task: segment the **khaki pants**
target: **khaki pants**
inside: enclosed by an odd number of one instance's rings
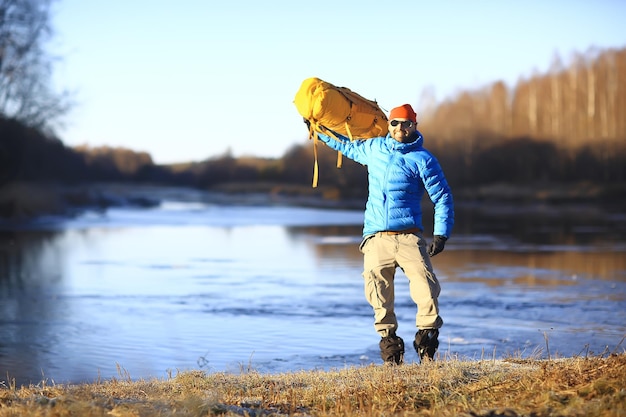
[[[401,268],[409,280],[410,296],[417,306],[416,325],[418,329],[440,328],[444,323],[439,315],[438,298],[440,291],[440,286],[427,253],[426,242],[421,233],[389,235],[380,232],[365,239],[360,245],[360,249],[364,256],[364,270],[363,274],[366,299],[374,309],[374,328],[383,337],[396,330],[398,325],[394,309],[394,279],[397,267]]]

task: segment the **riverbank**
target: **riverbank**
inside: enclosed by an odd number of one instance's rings
[[[277,204],[326,208],[363,209],[366,198],[341,199],[339,190],[332,187],[315,188],[289,184],[265,183],[225,183],[206,190],[183,187],[128,183],[93,183],[73,185],[38,182],[16,182],[0,186],[0,222],[22,222],[45,216],[74,216],[87,211],[102,211],[112,207],[127,206],[149,208],[159,205],[164,199],[222,204],[226,203],[235,204],[270,205]],[[626,185],[603,185],[583,183],[579,184],[531,184],[525,185],[497,184],[454,190],[455,203],[464,205],[523,206],[541,205],[566,206],[594,205],[618,212],[626,210]]]
[[[151,196],[152,193],[139,186],[120,184],[96,184],[66,185],[55,183],[33,182],[14,182],[0,187],[0,222],[26,222],[44,216],[72,217],[88,210],[95,211],[103,211],[110,207],[121,206],[154,207],[160,203],[160,198]]]
[[[593,417],[626,416],[626,353],[603,356],[540,360],[511,358],[503,360],[460,361],[450,358],[430,363],[397,366],[373,365],[326,371],[305,371],[272,375],[260,374],[242,364],[240,374],[215,373],[209,374],[198,371],[181,372],[162,380],[145,380],[133,381],[124,369],[119,368],[119,378],[80,385],[59,385],[46,381],[34,386],[19,388],[0,381],[0,416],[47,416],[78,415],[86,417],[107,415],[118,416],[371,416],[445,416],[488,417],[547,416],[560,415]]]

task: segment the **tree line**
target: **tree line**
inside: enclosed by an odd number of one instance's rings
[[[557,56],[550,71],[520,80],[514,88],[509,88],[502,82],[496,82],[480,90],[463,92],[459,96],[428,109],[422,123],[428,131],[428,146],[441,156],[454,171],[455,181],[462,183],[480,183],[499,179],[509,181],[551,180],[558,181],[596,181],[621,182],[625,180],[626,130],[626,48],[601,51],[593,50],[586,55],[577,54],[567,68]]]
[[[449,99],[421,109],[420,129],[425,137],[425,144],[439,159],[452,186],[457,188],[502,182],[514,184],[541,182],[573,183],[583,181],[610,184],[625,183],[626,177],[626,48],[605,50],[593,50],[585,54],[576,54],[567,66],[557,57],[550,71],[521,80],[512,88],[499,81],[474,91],[465,91]],[[53,91],[50,81],[53,58],[45,53],[45,44],[53,34],[50,25],[50,6],[53,0],[0,0],[0,185],[12,181],[136,181],[210,188],[230,183],[280,183],[311,186],[313,171],[313,145],[306,141],[291,148],[281,157],[275,159],[235,158],[228,153],[201,161],[169,165],[155,165],[149,154],[128,149],[104,147],[67,147],[54,133],[54,127],[71,108],[71,96],[65,91]],[[342,169],[336,169],[336,153],[319,144],[319,185],[336,188],[338,197],[366,195],[367,182],[365,168],[344,158]]]
[[[511,89],[500,81],[475,91],[467,91],[425,110],[419,126],[425,137],[425,146],[435,154],[443,166],[450,183],[456,188],[503,182],[513,184],[544,182],[565,183],[592,182],[606,184],[623,184],[626,180],[626,48],[591,52],[586,55],[577,55],[567,67],[557,58],[550,71],[521,80]],[[212,185],[222,182],[269,180],[310,185],[312,179],[313,145],[305,142],[292,148],[276,161],[257,161],[256,165],[250,161],[238,160],[227,154],[193,166],[193,178],[201,185]],[[336,153],[319,145],[320,183],[340,188],[343,194],[365,195],[367,186],[365,168],[344,158],[342,169],[335,169]]]
[[[618,81],[626,78],[626,49],[605,51],[588,60],[577,59],[572,67],[523,80],[514,88],[509,90],[500,82],[475,92],[465,92],[427,111],[420,122],[426,145],[437,156],[443,166],[449,181],[455,187],[473,186],[501,182],[516,184],[539,182],[600,182],[604,184],[624,184],[626,161],[626,83]],[[272,182],[310,186],[312,178],[313,145],[309,140],[294,146],[277,159],[235,158],[229,153],[209,158],[203,161],[168,165],[155,165],[149,154],[122,148],[69,148],[52,135],[12,118],[0,117],[0,180],[115,181],[139,181],[209,188],[229,183]],[[341,198],[366,195],[367,182],[365,168],[344,158],[341,170],[336,168],[337,153],[319,144],[320,184],[338,189]]]

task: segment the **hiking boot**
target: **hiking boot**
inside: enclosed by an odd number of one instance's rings
[[[404,348],[404,342],[402,338],[393,333],[388,336],[384,337],[380,340],[379,345],[381,353],[381,357],[385,363],[393,364],[398,365],[402,363],[405,349]]]
[[[439,332],[438,329],[420,329],[415,336],[414,347],[420,357],[420,361],[422,362],[434,360],[434,356],[439,344],[438,340],[438,336]]]

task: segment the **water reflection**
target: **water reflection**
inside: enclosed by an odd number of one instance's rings
[[[5,374],[21,376],[23,372],[28,375],[41,375],[42,369],[50,365],[47,355],[51,344],[53,345],[59,336],[53,327],[46,324],[62,320],[67,313],[60,308],[57,295],[62,293],[64,271],[62,262],[64,249],[58,245],[58,237],[57,233],[39,232],[29,232],[17,233],[0,233],[0,361],[4,366],[2,370]]]
[[[362,256],[357,250],[361,232],[361,212],[341,212],[335,225],[326,221],[333,216],[327,211],[262,208],[207,207],[199,205],[141,212],[122,209],[105,218],[84,219],[47,231],[17,231],[0,234],[0,375],[8,375],[21,384],[47,379],[78,382],[117,376],[119,364],[134,378],[162,376],[173,369],[239,370],[242,362],[268,372],[356,365],[378,361],[377,342],[371,323],[371,311],[363,296],[361,273]],[[441,303],[446,324],[442,330],[442,355],[480,356],[485,350],[503,355],[531,351],[542,345],[548,333],[552,348],[570,356],[586,348],[599,352],[609,344],[615,350],[626,330],[626,252],[617,239],[610,246],[585,244],[567,234],[549,242],[484,231],[468,234],[459,233],[433,261],[443,286]],[[398,312],[403,337],[412,338],[414,307],[406,291],[398,289]],[[400,272],[398,285],[405,285]]]

